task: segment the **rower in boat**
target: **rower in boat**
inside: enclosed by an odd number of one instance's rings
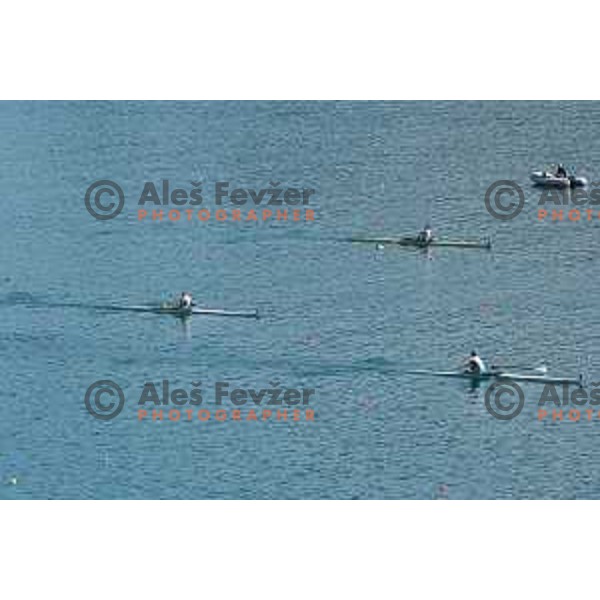
[[[466,373],[481,375],[488,372],[487,368],[483,360],[477,355],[476,351],[473,351],[470,356],[465,363],[466,369]]]
[[[182,292],[177,302],[177,309],[187,310],[191,309],[195,304],[192,297],[191,293],[187,292]]]
[[[416,239],[418,244],[422,246],[427,246],[434,240],[433,231],[428,223],[418,235]]]

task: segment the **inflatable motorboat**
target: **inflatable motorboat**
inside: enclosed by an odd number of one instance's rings
[[[585,187],[588,183],[586,177],[577,177],[572,175],[566,176],[558,176],[554,173],[547,171],[536,171],[531,174],[531,179],[535,185],[550,187],[565,188],[569,187],[573,188],[578,187]]]

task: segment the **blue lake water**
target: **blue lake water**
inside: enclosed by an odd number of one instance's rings
[[[301,102],[253,103],[15,103],[0,103],[0,361],[4,380],[0,392],[0,497],[5,498],[571,498],[600,498],[600,461],[594,450],[600,431],[600,418],[574,423],[537,419],[540,384],[523,384],[526,403],[520,416],[506,423],[492,418],[483,404],[487,385],[407,375],[412,369],[452,370],[474,347],[485,357],[528,365],[547,364],[551,375],[599,377],[600,318],[594,306],[600,291],[597,245],[600,222],[539,222],[535,213],[539,192],[528,183],[529,172],[559,161],[594,180],[600,165],[600,103],[307,103]],[[165,179],[182,188],[200,180],[210,209],[215,181],[258,190],[279,181],[282,187],[314,188],[315,222],[138,222],[137,200],[145,182]],[[314,388],[315,421],[138,421],[135,411],[144,383],[164,380],[184,389],[201,380],[205,408],[215,412],[213,386],[220,380],[243,388]],[[429,220],[441,236],[493,238],[493,251],[447,248],[424,251],[347,243],[351,235],[412,233]],[[152,305],[177,291],[192,290],[201,306],[260,310],[260,320],[196,316],[186,321],[170,316],[90,309],[86,305]],[[510,221],[493,220],[484,207],[485,189],[499,178],[520,182],[527,198],[522,214]],[[94,220],[83,205],[87,186],[100,178],[118,182],[127,196],[124,211],[112,221]],[[91,417],[83,404],[87,387],[102,378],[118,382],[127,400],[122,414],[107,423]]]

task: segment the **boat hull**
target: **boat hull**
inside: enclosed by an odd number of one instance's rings
[[[415,237],[405,236],[390,236],[388,237],[353,237],[349,240],[354,243],[371,243],[395,245],[418,248],[439,247],[455,247],[460,248],[491,249],[491,240],[454,240],[441,238],[433,240],[427,244],[420,243]]]
[[[476,382],[495,380],[502,381],[510,381],[540,383],[549,384],[566,384],[581,385],[581,376],[579,379],[555,377],[550,377],[542,375],[530,375],[505,372],[491,373],[474,373],[451,371],[435,371],[417,370],[415,371],[410,371],[409,374],[418,375],[424,375],[434,377],[447,377],[463,379]]]

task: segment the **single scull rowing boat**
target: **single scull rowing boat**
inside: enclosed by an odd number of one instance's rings
[[[466,379],[476,382],[488,380],[506,380],[526,382],[532,382],[552,384],[574,384],[583,387],[583,378],[581,374],[578,379],[555,377],[549,377],[545,375],[525,374],[520,374],[497,370],[486,373],[473,373],[461,371],[438,371],[416,370],[414,371],[409,371],[409,374],[418,375],[423,375],[437,377],[450,377]]]
[[[434,238],[428,243],[424,243],[415,236],[393,236],[391,237],[352,237],[349,241],[357,243],[367,243],[390,244],[420,248],[433,247],[455,247],[466,248],[491,249],[491,240],[487,239],[479,240],[474,239],[468,240],[469,239],[456,240],[440,238]]]
[[[164,314],[183,317],[194,315],[230,317],[255,318],[259,318],[258,310],[248,311],[233,311],[222,309],[200,308],[201,307],[179,308],[164,306],[103,306],[95,308],[102,310],[138,312],[143,313]]]

